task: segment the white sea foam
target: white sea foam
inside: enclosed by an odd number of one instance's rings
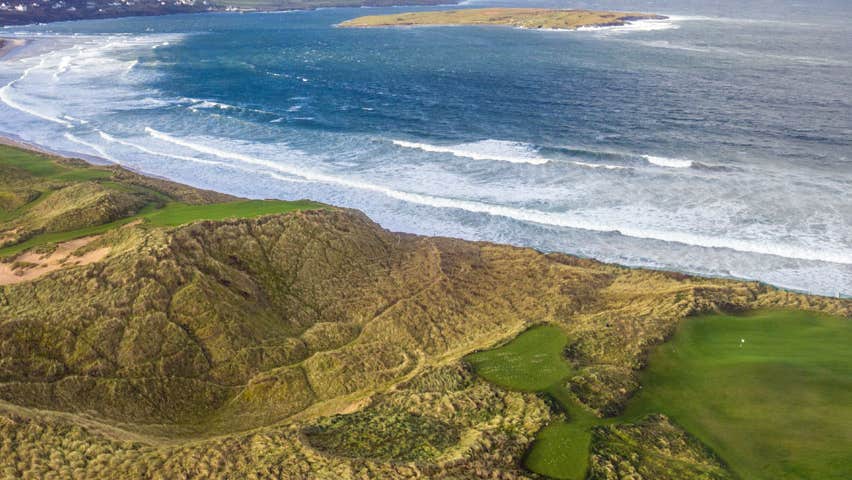
[[[259,109],[233,105],[215,101],[209,100],[183,97],[185,98],[178,99],[180,103],[188,103],[192,104],[186,108],[196,113],[199,109],[216,110],[229,110],[250,112],[273,116],[279,116],[275,112]]]
[[[540,156],[537,149],[533,146],[522,142],[495,140],[490,140],[447,146],[397,140],[392,140],[394,144],[401,147],[421,150],[436,153],[447,153],[459,157],[469,158],[477,160],[486,160],[505,161],[515,163],[525,163],[537,165],[549,163],[550,159]],[[568,163],[586,168],[614,170],[628,169],[628,166],[586,162],[575,160],[567,160]]]
[[[147,154],[152,155],[179,160],[192,162],[202,164],[221,166],[230,166],[229,164],[222,162],[208,160],[192,157],[156,151],[150,149],[141,145],[116,138],[102,131],[98,131],[100,137],[107,141],[120,144],[125,146],[130,147]]]
[[[771,54],[766,52],[707,46],[699,46],[688,44],[673,43],[666,40],[655,40],[651,41],[633,40],[625,40],[626,42],[653,48],[684,51],[709,54],[713,54],[721,56],[740,57],[751,59],[759,59],[759,61],[776,61],[779,63],[787,63],[811,65],[836,66],[849,66],[851,63],[838,59],[821,57]]]
[[[66,72],[71,64],[72,58],[71,56],[63,56],[53,75],[53,80],[58,80],[59,76]]]
[[[30,74],[33,71],[44,66],[48,57],[43,55],[39,63],[26,69],[19,78],[8,83],[0,89],[0,101],[12,108],[28,114],[35,117],[55,123],[61,124],[67,127],[71,126],[70,122],[43,112],[39,110],[24,105],[12,98],[11,93],[16,84],[25,80]]]
[[[578,166],[597,169],[600,168],[611,170],[629,169],[629,167],[620,165],[600,164],[584,162],[575,160],[570,162]]]
[[[116,54],[135,48],[149,46],[153,42],[163,42],[164,36],[136,37],[117,35],[108,37],[90,36],[71,37],[55,35],[58,49],[21,59],[24,63],[33,62],[22,73],[20,77],[0,88],[0,100],[11,108],[18,110],[31,116],[70,128],[75,123],[86,123],[64,114],[62,110],[77,111],[82,106],[87,106],[74,93],[69,94],[63,83],[58,85],[61,89],[48,84],[60,82],[64,74],[79,73],[86,77],[105,77],[118,73],[127,73],[136,63],[118,59]],[[146,108],[131,101],[117,102],[117,96],[107,97],[116,110]],[[82,83],[75,75],[72,87]],[[169,39],[182,37],[178,35],[170,35],[164,37]],[[96,98],[92,98],[93,103],[106,103]],[[58,95],[52,92],[59,90],[65,93]],[[129,100],[133,95],[124,95]]]
[[[258,173],[266,175],[277,180],[286,181],[296,183],[306,183],[311,181],[305,179],[281,175],[271,172],[253,170],[249,170],[226,162],[216,161],[176,154],[152,150],[144,146],[125,140],[119,139],[102,131],[97,131],[104,140],[129,147],[150,155],[202,164],[211,165],[236,170],[247,171],[253,173]]]
[[[602,224],[576,214],[548,212],[424,194],[400,191],[392,188],[305,169],[301,169],[244,154],[228,151],[176,137],[146,127],[146,132],[154,138],[206,154],[269,168],[288,175],[301,177],[306,180],[339,185],[344,187],[375,192],[402,201],[437,208],[458,209],[545,225],[601,232],[616,232],[624,236],[712,248],[724,248],[744,252],[778,256],[796,259],[828,262],[852,265],[852,249],[817,249],[773,243],[768,241],[715,237],[687,232],[677,232],[638,228],[628,225],[610,225]]]
[[[452,154],[457,157],[462,157],[477,160],[485,160],[502,161],[514,163],[524,163],[538,165],[548,163],[548,159],[539,156],[535,148],[528,144],[520,142],[494,140],[490,140],[447,146],[397,140],[391,142],[399,147],[423,150],[427,152]]]
[[[112,162],[117,163],[115,159],[106,152],[102,147],[98,145],[81,139],[70,133],[64,133],[64,137],[70,141],[84,146],[92,150],[101,158],[108,160]]]
[[[795,26],[819,26],[818,24],[803,22],[793,22],[780,20],[764,19],[741,18],[702,16],[676,15],[667,15],[670,20],[677,22],[687,22],[691,21],[700,22],[712,22],[736,24],[769,24]]]
[[[70,121],[78,123],[82,125],[85,125],[89,123],[89,121],[82,119],[77,118],[70,115],[65,114],[61,116],[63,118]]]
[[[590,26],[577,28],[576,31],[585,32],[597,32],[603,34],[617,34],[641,32],[655,31],[660,30],[676,29],[680,27],[670,19],[648,19],[636,20],[627,22],[623,25],[617,26]]]
[[[656,156],[646,155],[641,156],[650,163],[659,166],[671,168],[688,168],[694,165],[691,160],[678,159]]]

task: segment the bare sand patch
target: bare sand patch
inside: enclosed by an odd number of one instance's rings
[[[103,259],[109,252],[109,246],[93,250],[81,255],[74,255],[74,252],[87,245],[100,236],[90,236],[57,244],[56,249],[49,253],[27,252],[19,256],[12,262],[0,263],[0,285],[9,285],[33,280],[51,272],[66,268],[94,263]]]
[[[13,229],[0,232],[0,246],[9,241],[15,240],[20,230],[18,227]]]

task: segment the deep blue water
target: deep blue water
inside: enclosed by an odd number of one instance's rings
[[[542,2],[537,5],[618,9],[669,14],[672,19],[622,28],[575,32],[531,31],[497,27],[449,27],[386,29],[340,29],[334,24],[362,14],[392,12],[402,9],[338,9],[276,14],[204,14],[78,22],[0,29],[0,34],[37,38],[0,65],[0,131],[60,151],[98,157],[188,183],[250,197],[307,198],[358,208],[389,229],[497,241],[583,255],[624,264],[760,280],[790,288],[831,295],[852,295],[852,7],[847,1],[612,1],[606,2]]]

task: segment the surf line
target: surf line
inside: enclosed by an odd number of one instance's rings
[[[9,92],[13,89],[15,85],[27,78],[31,72],[44,67],[47,59],[50,54],[42,55],[39,63],[24,70],[20,77],[8,83],[0,89],[0,101],[12,108],[38,118],[63,125],[69,128],[73,125],[68,121],[45,114],[36,110],[31,109],[24,106],[14,100],[9,96]]]
[[[551,213],[466,200],[456,199],[401,191],[374,184],[342,178],[314,171],[297,169],[247,155],[223,150],[178,138],[146,126],[144,131],[154,138],[202,153],[273,169],[283,173],[316,182],[340,185],[344,187],[380,193],[391,198],[411,203],[438,208],[457,209],[503,217],[545,225],[601,232],[615,232],[628,237],[662,241],[709,248],[724,248],[742,252],[763,254],[803,260],[819,261],[852,265],[852,252],[818,250],[746,240],[712,237],[691,233],[648,230],[627,226],[614,227],[596,224],[575,216],[562,213]]]

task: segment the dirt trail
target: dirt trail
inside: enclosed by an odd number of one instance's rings
[[[0,263],[0,286],[30,281],[54,271],[75,266],[90,264],[102,260],[109,252],[109,247],[96,249],[79,256],[73,255],[75,251],[87,245],[100,236],[91,236],[60,243],[53,252],[42,254],[34,252],[27,252],[17,257],[14,261],[7,263]]]

